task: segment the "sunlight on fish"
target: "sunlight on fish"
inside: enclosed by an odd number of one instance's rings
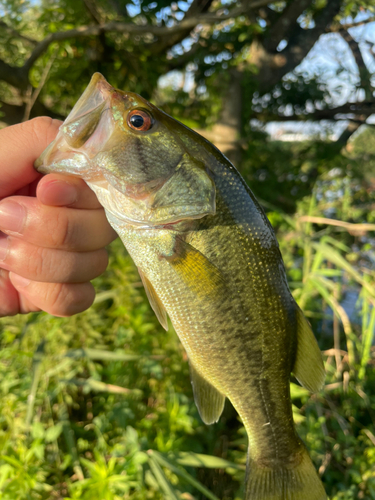
[[[326,494],[305,447],[294,429],[289,381],[291,371],[304,387],[316,393],[324,384],[324,370],[321,354],[310,327],[289,291],[282,259],[274,232],[264,212],[237,170],[213,145],[136,94],[115,89],[97,72],[61,127],[57,137],[36,162],[36,169],[41,173],[60,172],[80,176],[92,188],[106,211],[108,220],[119,235],[137,266],[151,304],[162,326],[167,330],[169,317],[188,355],[195,401],[202,419],[207,425],[219,420],[226,397],[231,401],[244,423],[249,439],[245,500],[325,500]]]

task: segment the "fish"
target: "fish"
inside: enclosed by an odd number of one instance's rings
[[[187,353],[195,402],[204,424],[213,424],[219,420],[227,397],[240,415],[249,440],[244,500],[325,500],[327,496],[305,446],[296,431],[293,421],[290,393],[291,372],[306,389],[315,393],[323,387],[325,374],[321,353],[311,328],[289,290],[283,261],[273,229],[263,210],[239,172],[214,145],[137,94],[114,89],[100,73],[96,73],[60,128],[56,137],[34,164],[39,173],[59,172],[81,177],[96,194],[105,211],[109,222],[120,237],[137,267],[151,306],[162,326],[168,330],[168,316]]]

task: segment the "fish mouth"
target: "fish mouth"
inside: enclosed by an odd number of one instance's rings
[[[66,173],[80,177],[90,176],[90,160],[98,153],[101,144],[107,140],[114,128],[114,123],[110,112],[113,100],[125,100],[126,94],[113,88],[100,73],[94,73],[89,84],[61,126],[55,139],[43,152],[33,165],[39,173],[46,174],[54,172]]]

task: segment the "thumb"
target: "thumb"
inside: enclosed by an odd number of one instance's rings
[[[61,122],[48,117],[39,117],[32,120],[5,128],[0,131],[0,199],[10,195],[37,179],[41,176],[34,168],[33,163],[55,137]]]

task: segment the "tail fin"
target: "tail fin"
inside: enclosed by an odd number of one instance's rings
[[[245,500],[326,500],[327,496],[322,483],[313,465],[306,449],[303,447],[301,460],[294,468],[287,464],[277,467],[266,467],[249,458],[248,464]]]

